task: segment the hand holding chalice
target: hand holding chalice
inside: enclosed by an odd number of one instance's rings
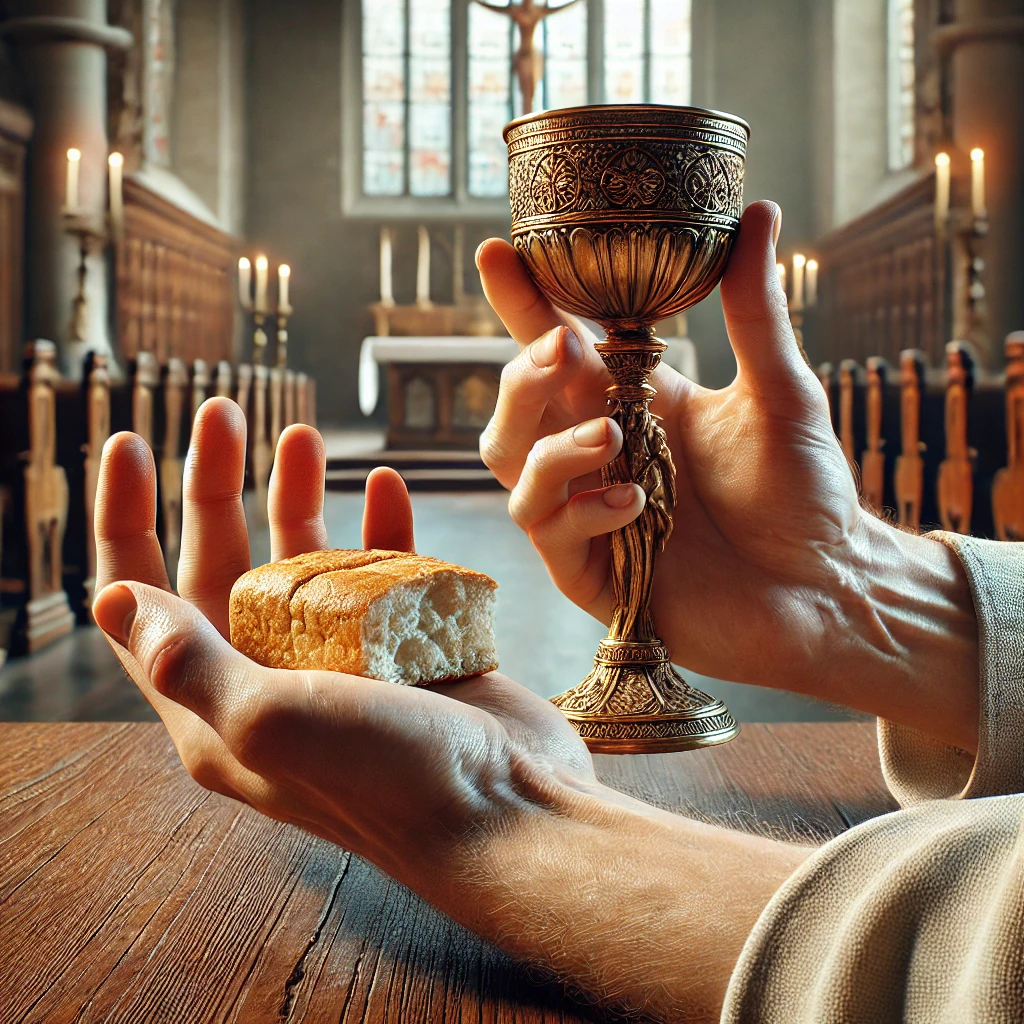
[[[648,498],[638,519],[611,535],[614,617],[586,681],[553,699],[593,751],[620,753],[671,751],[723,742],[735,736],[738,726],[723,703],[689,686],[671,666],[668,649],[659,639],[649,610],[655,560],[671,533],[676,474],[664,433],[648,408],[656,392],[648,382],[666,347],[654,334],[654,323],[678,314],[711,293],[722,276],[739,225],[745,152],[750,129],[737,117],[700,109],[662,106],[593,106],[550,111],[521,118],[507,126],[513,244],[542,291],[562,310],[597,321],[607,333],[597,348],[614,382],[606,391],[612,414],[623,430],[623,451],[603,472],[604,484],[636,482]]]

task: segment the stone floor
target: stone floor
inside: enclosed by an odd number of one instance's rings
[[[596,645],[604,628],[570,603],[555,589],[525,536],[509,520],[503,493],[414,494],[418,550],[489,573],[501,584],[495,624],[502,671],[547,698],[585,677]],[[33,657],[13,659],[0,672],[0,720],[144,720],[156,717],[119,666],[96,628],[82,628]],[[802,721],[844,719],[850,716],[844,711],[798,695],[709,680],[688,673],[691,682],[724,698],[739,721]],[[362,496],[350,493],[328,493],[325,510],[332,545],[342,547],[359,546]],[[251,541],[254,565],[269,559],[269,539],[265,529],[253,526]]]

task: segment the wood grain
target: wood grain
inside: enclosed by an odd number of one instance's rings
[[[0,1022],[172,1022],[176,1024],[393,1021],[571,1022],[595,1019],[592,1013],[457,925],[361,859],[196,786],[181,767],[170,740],[159,724],[0,724]],[[894,809],[879,772],[872,725],[839,723],[746,726],[737,742],[687,754],[596,758],[603,781],[667,809],[758,833],[821,842],[861,820]]]

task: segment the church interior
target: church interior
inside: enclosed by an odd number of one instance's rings
[[[278,436],[294,422],[319,427],[327,449],[326,523],[334,546],[358,548],[363,482],[374,465],[397,468],[411,488],[419,551],[488,573],[500,583],[495,632],[502,671],[549,698],[586,676],[604,628],[561,595],[508,511],[508,497],[478,454],[479,436],[493,412],[502,368],[519,350],[482,294],[473,255],[484,238],[510,236],[507,122],[525,112],[595,104],[658,103],[732,112],[751,125],[743,200],[772,199],[784,210],[778,269],[794,329],[829,398],[834,427],[866,503],[909,529],[943,528],[1007,541],[1024,538],[1024,1],[989,0],[551,0],[551,4],[464,0],[10,0],[0,6],[0,721],[156,721],[156,714],[124,673],[89,614],[97,561],[92,525],[100,452],[113,431],[134,430],[150,445],[158,472],[158,529],[172,582],[180,543],[183,471],[194,412],[212,395],[236,400],[248,421],[247,508],[254,565],[270,560],[265,501]],[[667,363],[709,388],[727,385],[736,371],[717,292],[658,326]],[[695,677],[743,722],[831,720],[852,714],[802,696]],[[530,88],[520,73],[528,34]]]

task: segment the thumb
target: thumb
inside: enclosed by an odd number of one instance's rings
[[[748,206],[741,219],[740,230],[721,284],[721,296],[727,329],[741,375],[748,375],[754,381],[791,376],[807,369],[805,360],[797,344],[789,317],[786,297],[780,284],[776,267],[776,243],[782,220],[782,210],[772,201],[759,201]]]

